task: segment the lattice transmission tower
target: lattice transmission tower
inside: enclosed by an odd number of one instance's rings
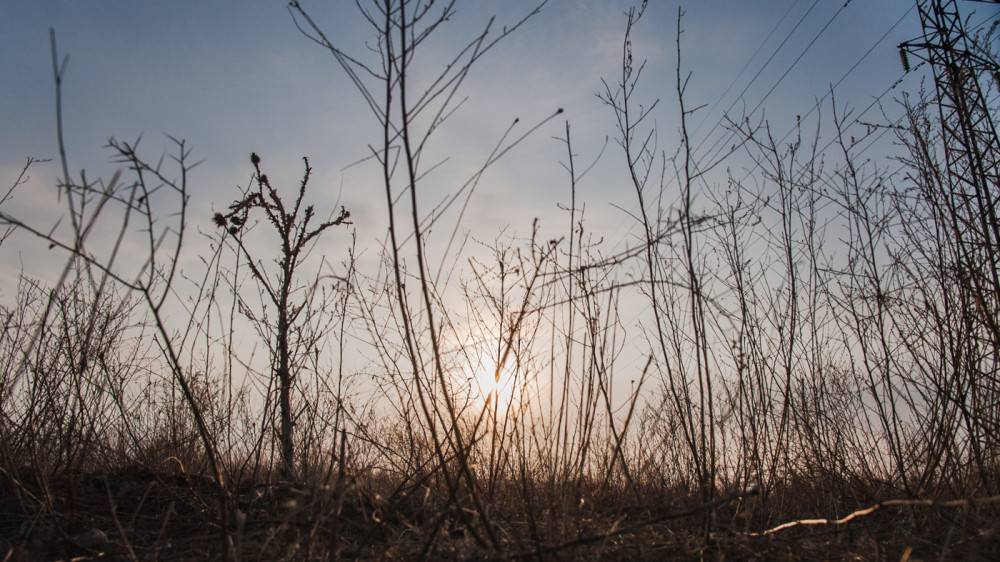
[[[961,281],[972,283],[979,298],[992,301],[987,321],[995,334],[1000,334],[995,315],[1000,304],[1000,211],[996,208],[1000,200],[1000,140],[982,83],[990,79],[1000,84],[1000,67],[980,50],[966,33],[956,0],[918,0],[917,4],[923,29],[923,39],[905,42],[899,46],[904,69],[909,70],[908,55],[914,55],[930,64],[934,75],[947,174],[941,178],[945,190],[941,217],[950,221],[956,244],[955,249],[961,262],[978,273],[966,270],[972,276]],[[1000,4],[1000,0],[994,0],[986,3]]]

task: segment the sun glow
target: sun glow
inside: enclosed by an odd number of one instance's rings
[[[513,353],[508,354],[507,359],[502,367],[498,368],[498,364],[501,358],[502,348],[494,342],[493,345],[479,345],[479,355],[478,360],[471,367],[470,381],[472,386],[472,394],[477,407],[483,407],[488,405],[491,409],[495,408],[500,412],[506,412],[508,408],[516,407],[520,399],[520,386],[514,361]]]

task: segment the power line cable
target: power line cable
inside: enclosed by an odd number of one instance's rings
[[[820,106],[827,98],[831,96],[844,80],[857,69],[860,65],[888,36],[915,8],[915,6],[910,7],[866,52],[862,57],[855,62],[852,66],[810,109],[805,115],[803,119],[807,118],[817,111]],[[889,87],[873,100],[866,109],[859,114],[852,124],[857,124],[859,119],[880,101],[886,95],[901,83],[906,73],[895,81]],[[791,134],[796,129],[793,126],[779,141],[779,143],[784,142]],[[828,143],[824,148],[824,150],[830,146]]]
[[[792,63],[774,83],[765,95],[761,98],[753,109],[748,113],[750,115],[754,114],[777,88],[802,59],[805,55],[846,8],[851,4],[852,0],[847,0],[833,15],[817,33],[810,42],[800,53]],[[710,149],[711,157],[708,162],[710,168],[713,161],[725,150],[725,146],[736,133],[731,132],[714,143]],[[702,165],[707,159],[703,158],[695,163],[695,169],[700,170],[704,169]],[[703,143],[694,149],[697,151]]]
[[[749,68],[751,63],[754,61],[774,34],[784,22],[794,7],[798,4],[798,0],[792,3],[781,18],[771,30],[767,36],[760,44],[755,51],[743,66],[739,73],[735,76],[724,91],[718,97],[705,114],[692,133],[692,137],[696,135],[714,110],[721,102],[737,82]],[[777,52],[776,50],[747,86],[747,89],[759,75],[763,69],[774,57]],[[783,45],[794,32],[794,28],[791,33],[785,38]],[[727,112],[733,108],[732,104]],[[798,21],[801,25],[802,20]]]
[[[715,124],[716,129],[723,123],[725,114],[732,110],[738,101],[743,98],[748,90],[762,74],[765,69],[767,68],[777,55],[784,47],[819,3],[819,0],[815,0],[808,9],[799,19],[793,28],[786,35],[780,44],[775,49],[761,67],[755,74],[748,83],[730,105],[719,120]],[[692,151],[692,154],[696,153],[700,148],[708,137],[707,135]],[[616,246],[620,245],[621,243],[629,234],[627,232],[617,241]],[[767,39],[756,49],[760,51],[766,43]],[[744,72],[754,57],[752,57],[744,66]],[[713,150],[716,145],[717,144],[713,144]],[[847,0],[848,4],[852,0]],[[770,33],[773,34],[774,30]],[[787,17],[788,12],[786,12]]]
[[[726,114],[730,112],[739,100],[743,98],[749,89],[762,74],[764,70],[768,67],[775,57],[787,43],[818,4],[820,0],[816,0],[809,8],[783,40],[773,52],[761,68],[760,68],[726,110],[715,126],[717,127],[723,123]],[[707,136],[694,148],[694,152],[697,152],[708,137]]]
[[[827,99],[875,50],[913,11],[915,6],[911,6],[895,21],[849,69],[840,78],[827,93],[823,95],[817,103],[811,107],[806,117],[817,111],[821,103]],[[786,78],[791,69],[797,64],[809,49],[840,14],[851,1],[847,1],[827,22],[825,26],[821,29],[806,48],[800,54],[796,60],[785,72],[773,86],[765,97],[755,106],[755,111],[759,108],[782,80]],[[850,126],[860,123],[860,119],[865,115],[887,95],[903,82],[902,76],[891,84],[880,94],[851,122]],[[736,133],[732,132],[718,139],[712,146],[714,150],[721,140],[729,141]],[[751,81],[751,85],[778,52],[776,50],[761,69]],[[779,144],[783,142],[797,129],[793,125],[779,141]],[[788,34],[782,44],[787,43],[788,38],[793,34],[808,14],[807,12],[792,31]],[[622,240],[629,236],[629,232],[625,232],[618,241],[615,247],[620,247]],[[876,141],[872,141],[858,153],[866,152]],[[753,173],[749,170],[741,181],[745,181]],[[833,141],[829,141],[822,149],[826,150],[831,146]],[[750,83],[744,89],[741,96],[749,89]],[[875,140],[879,139],[885,134],[884,130]],[[716,126],[721,125],[723,119],[720,119]],[[721,150],[717,150],[713,158],[717,156]],[[810,7],[810,12],[816,4]],[[735,106],[735,101],[729,108]]]

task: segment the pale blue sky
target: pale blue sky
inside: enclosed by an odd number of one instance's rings
[[[109,153],[101,148],[110,136],[129,141],[142,134],[150,157],[170,147],[164,134],[187,139],[202,164],[193,175],[192,209],[208,225],[211,207],[222,208],[237,195],[236,186],[247,184],[250,151],[260,152],[271,175],[294,186],[300,171],[300,156],[309,156],[316,171],[313,195],[329,205],[338,200],[355,214],[360,245],[367,246],[384,235],[382,194],[365,165],[344,168],[369,154],[366,144],[377,141],[376,123],[331,56],[296,31],[284,0],[209,1],[9,0],[0,19],[0,108],[0,181],[8,187],[26,157],[51,158],[57,155],[48,28],[55,27],[60,54],[70,56],[63,93],[66,136],[71,169],[110,176]],[[469,229],[487,241],[505,225],[526,235],[535,215],[563,227],[556,204],[568,200],[568,186],[559,164],[566,150],[551,137],[563,134],[565,119],[570,121],[580,161],[592,160],[608,135],[614,136],[612,114],[595,97],[604,76],[612,82],[619,73],[624,10],[636,3],[622,0],[551,0],[541,13],[480,63],[463,89],[470,99],[442,131],[437,150],[451,159],[433,177],[425,209],[463,182],[468,170],[478,166],[512,119],[533,124],[560,107],[567,110],[495,167],[470,208]],[[836,89],[838,103],[864,109],[902,75],[896,45],[921,33],[913,0],[800,0],[706,0],[684,3],[682,48],[685,69],[692,72],[687,106],[709,105],[692,118],[697,130],[692,142],[704,155],[722,130],[717,125],[729,107],[762,110],[782,134],[857,63],[857,67]],[[635,32],[635,56],[649,61],[639,99],[663,98],[655,116],[663,149],[671,153],[676,145],[675,37],[678,2],[653,0]],[[597,234],[623,237],[623,213],[613,206],[630,207],[633,197],[613,142],[592,176],[579,186]],[[472,37],[494,12],[499,26],[515,22],[533,2],[475,0],[458,4],[458,15],[428,47],[429,62]],[[373,34],[358,18],[353,1],[301,2],[340,47],[362,57]],[[37,165],[31,184],[19,192],[14,205],[34,206],[33,199],[55,186],[56,165]],[[963,11],[978,10],[977,23],[996,13],[997,6],[960,1]],[[881,100],[892,112],[897,89]],[[904,86],[915,90],[920,76],[910,76]]]

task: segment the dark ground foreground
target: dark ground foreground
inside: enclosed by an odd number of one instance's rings
[[[647,506],[671,503],[657,494],[643,494],[645,508],[632,507],[633,494],[588,495],[578,502],[538,499],[536,512],[528,514],[517,500],[492,498],[490,526],[503,549],[486,549],[480,521],[476,533],[469,531],[474,513],[434,498],[427,487],[399,488],[354,482],[344,486],[313,488],[277,484],[231,490],[233,501],[240,510],[230,518],[232,552],[244,560],[316,560],[325,559],[398,560],[422,559],[642,560],[1000,560],[1000,524],[995,503],[957,506],[885,506],[840,524],[798,524],[761,537],[760,532],[800,518],[842,517],[872,504],[847,507],[840,513],[805,513],[816,497],[812,491],[789,490],[785,498],[734,498],[713,510],[701,509],[695,500],[676,501],[659,512]],[[0,560],[210,560],[223,558],[216,488],[211,479],[133,469],[116,474],[79,474],[41,481],[0,473]],[[791,520],[766,514],[780,508]],[[794,493],[801,501],[787,501]]]

